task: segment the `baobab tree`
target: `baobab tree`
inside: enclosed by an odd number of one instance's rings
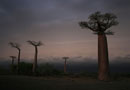
[[[66,67],[67,61],[68,58],[69,60],[69,57],[61,57],[65,60],[64,63],[64,73],[68,72],[67,71]]]
[[[13,66],[14,65],[14,61],[16,58],[16,56],[10,56],[11,60],[12,60],[11,65]]]
[[[11,42],[8,44],[12,47],[17,49],[18,51],[18,62],[17,69],[17,73],[19,73],[20,65],[20,55],[21,53],[20,44],[12,42]]]
[[[11,65],[11,69],[13,73],[14,61],[16,58],[16,56],[10,56],[11,60],[12,60]]]
[[[29,40],[27,42],[31,45],[35,47],[35,53],[34,58],[33,69],[32,70],[33,74],[36,74],[37,68],[37,62],[38,50],[38,46],[44,45],[43,44],[41,41],[37,42]]]
[[[118,25],[118,23],[116,15],[115,15],[111,13],[107,13],[103,14],[100,12],[96,12],[92,14],[91,14],[88,19],[90,20],[86,21],[83,21],[79,22],[79,24],[82,28],[89,29],[95,33],[93,34],[97,34],[98,36],[98,79],[101,80],[105,80],[103,81],[109,80],[109,63],[108,48],[107,39],[106,35],[112,35],[115,33],[109,30],[108,29],[113,26]]]

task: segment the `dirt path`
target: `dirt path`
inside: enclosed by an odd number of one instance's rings
[[[126,78],[114,81],[109,82],[105,82],[99,81],[95,79],[89,78],[75,78],[63,77],[59,78],[49,77],[36,77],[20,76],[0,76],[0,90],[130,90],[130,78]]]

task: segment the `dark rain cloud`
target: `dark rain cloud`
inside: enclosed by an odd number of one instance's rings
[[[99,9],[100,11],[102,7],[103,8],[105,12],[105,8],[112,9],[116,9],[120,10],[120,8],[123,8],[123,12],[125,10],[130,6],[128,6],[130,1],[128,0],[91,0],[0,0],[0,25],[2,29],[4,29],[10,27],[14,29],[17,28],[29,27],[30,25],[38,23],[42,23],[49,22],[57,20],[62,20],[68,18],[79,17],[84,15],[85,16],[89,14],[87,13],[93,12]]]
[[[56,21],[60,21],[60,25],[65,27],[67,30],[71,29],[67,26],[61,25],[61,24],[65,24],[65,20],[73,23],[73,29],[76,29],[77,23],[78,21],[82,20],[87,19],[88,15],[98,10],[101,11],[106,12],[110,12],[115,13],[118,17],[119,15],[120,23],[119,29],[124,29],[125,28],[126,33],[123,34],[128,34],[129,22],[130,22],[129,19],[130,12],[128,12],[130,9],[130,5],[129,7],[130,1],[130,0],[0,0],[0,44],[1,45],[0,47],[1,49],[6,48],[5,43],[6,45],[9,40],[13,40],[15,38],[24,38],[25,34],[28,36],[32,37],[34,37],[35,32],[39,33],[37,35],[42,34],[40,33],[45,33],[49,31],[48,27],[50,28],[51,26],[50,22],[51,23]],[[42,23],[43,24],[48,24],[48,26],[47,28],[38,28],[32,29],[32,27],[38,25]],[[60,30],[61,32],[62,26],[59,30],[53,31],[56,32],[52,34],[60,33],[59,32]],[[45,35],[46,36],[54,36],[49,34]],[[40,32],[36,32],[40,29],[42,30]],[[31,36],[30,32],[34,32]],[[57,26],[53,26],[57,29],[58,25]],[[20,39],[19,42],[21,42]]]
[[[105,6],[112,9],[112,8],[115,9],[124,9],[124,10],[128,8],[129,8],[130,0],[103,0],[105,4]]]
[[[71,17],[78,16],[78,14],[80,14],[88,11],[92,9],[97,2],[98,1],[92,0],[59,0],[36,0],[38,1],[34,0],[0,0],[0,19],[1,19],[0,23],[1,27],[5,27],[9,26],[10,27],[12,26],[17,27],[17,26],[21,28],[22,27],[26,27],[24,26],[29,25],[33,23],[45,22],[49,22],[54,20],[58,20]]]
[[[6,40],[13,36],[14,35],[28,33],[32,30],[29,28],[38,24],[44,23],[48,23],[48,26],[51,22],[55,21],[59,21],[64,22],[65,19],[72,20],[77,18],[75,17],[79,17],[84,15],[85,13],[87,15],[90,10],[94,9],[95,5],[97,5],[97,1],[95,0],[0,0],[0,34],[2,41]],[[43,30],[43,32],[47,32],[45,31]]]

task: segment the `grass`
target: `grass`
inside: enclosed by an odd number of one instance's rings
[[[109,82],[98,81],[96,78],[88,77],[72,77],[68,76],[56,77],[37,77],[23,76],[5,75],[1,75],[0,78],[0,90],[130,90],[130,78],[120,78],[116,80],[113,80]]]

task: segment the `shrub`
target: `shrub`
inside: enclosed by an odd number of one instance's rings
[[[53,65],[47,63],[45,64],[41,64],[39,65],[37,70],[38,74],[38,75],[49,76],[54,75],[58,75],[62,73],[58,70],[56,69],[55,69]]]
[[[30,63],[25,62],[27,63],[23,62],[21,62],[20,65],[20,74],[28,75],[32,75],[32,66],[34,66]]]

